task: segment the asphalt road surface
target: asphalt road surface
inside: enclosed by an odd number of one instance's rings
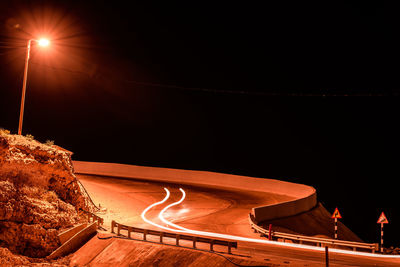
[[[105,219],[105,226],[109,231],[112,220],[128,225],[159,230],[154,226],[143,221],[140,215],[145,208],[152,204],[161,200],[165,197],[164,187],[168,188],[171,193],[170,197],[164,204],[155,207],[146,214],[147,218],[157,224],[168,226],[158,218],[159,212],[167,205],[179,200],[182,195],[178,188],[182,187],[186,193],[186,199],[180,204],[168,210],[164,215],[167,220],[189,229],[261,239],[258,234],[253,233],[248,221],[248,215],[252,207],[275,203],[292,199],[287,196],[268,193],[232,190],[223,190],[210,188],[171,184],[149,182],[145,181],[96,176],[78,175],[78,179],[83,183],[95,203],[107,209],[104,213],[98,214]],[[238,250],[232,250],[237,257],[251,257],[267,264],[278,264],[282,266],[325,266],[325,253],[320,251],[314,251],[301,248],[283,247],[278,244],[262,244],[238,241]],[[329,253],[330,266],[400,266],[400,259],[384,259],[354,255],[348,255],[337,253]]]

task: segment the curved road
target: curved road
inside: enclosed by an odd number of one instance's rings
[[[167,187],[171,192],[171,197],[165,204],[173,203],[182,197],[178,187],[183,187],[187,194],[185,201],[178,207],[171,208],[165,215],[166,218],[185,227],[200,230],[223,233],[235,233],[251,237],[255,237],[258,235],[253,234],[249,226],[248,219],[248,214],[253,206],[259,206],[263,204],[271,204],[289,200],[293,198],[286,196],[266,193],[232,190],[220,190],[218,189],[141,181],[97,176],[77,175],[78,179],[83,183],[95,203],[107,208],[107,212],[101,216],[105,218],[105,225],[108,230],[111,224],[111,220],[115,220],[123,224],[151,228],[151,226],[144,222],[140,216],[141,212],[149,205],[164,198],[165,194],[163,187]],[[149,212],[148,217],[158,223],[163,224],[158,218],[158,213],[164,207],[157,207]]]
[[[109,229],[111,224],[111,220],[115,220],[123,224],[146,228],[156,228],[144,222],[140,216],[143,210],[151,204],[161,200],[166,196],[163,187],[167,187],[171,193],[170,198],[163,204],[152,209],[147,213],[146,217],[157,224],[167,226],[158,217],[161,210],[166,206],[179,200],[182,195],[178,187],[182,187],[188,195],[183,203],[168,210],[164,215],[165,219],[189,229],[261,239],[251,231],[248,221],[248,214],[252,207],[290,200],[288,196],[256,192],[229,190],[222,190],[210,188],[177,185],[97,176],[77,175],[79,180],[84,184],[95,203],[107,208],[107,212],[100,214],[105,220],[105,226]],[[279,264],[283,266],[325,266],[324,252],[316,251],[310,251],[299,248],[285,247],[272,244],[257,244],[249,242],[239,242],[236,253],[246,257],[250,256],[255,259],[262,260],[269,264]],[[371,257],[363,257],[331,253],[331,261],[330,266],[399,266],[399,259],[379,259]]]

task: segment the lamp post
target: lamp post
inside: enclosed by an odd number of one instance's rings
[[[32,41],[36,42],[41,46],[48,46],[50,42],[46,39],[42,39],[38,40],[34,39],[29,39],[27,42],[27,48],[25,60],[25,64],[23,81],[22,94],[21,100],[20,115],[19,122],[18,133],[20,136],[22,132],[22,128],[24,109],[25,97],[26,91],[26,87],[28,70],[28,66],[30,54],[30,50]]]

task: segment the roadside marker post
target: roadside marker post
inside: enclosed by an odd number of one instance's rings
[[[384,233],[383,230],[384,224],[388,224],[389,223],[384,213],[383,211],[378,219],[377,223],[381,225],[381,239],[380,248],[380,252],[383,253],[383,237]]]
[[[340,213],[339,212],[338,208],[336,206],[336,208],[331,217],[332,218],[335,220],[334,229],[334,237],[336,240],[338,236],[337,231],[338,233],[337,220],[337,219],[341,219],[342,217]]]
[[[329,257],[328,246],[325,246],[325,255],[326,267],[329,267]]]
[[[269,230],[268,239],[271,240],[272,240],[272,224],[269,224]]]

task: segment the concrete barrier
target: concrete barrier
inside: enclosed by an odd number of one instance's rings
[[[88,241],[90,238],[94,236],[97,231],[97,224],[98,223],[94,222],[88,225],[88,226],[77,233],[68,240],[58,248],[50,254],[47,258],[50,259],[55,259],[66,255],[71,253],[75,251]]]
[[[317,201],[316,192],[314,188],[314,192],[309,195],[302,197],[289,201],[264,206],[256,207],[252,209],[255,219],[257,223],[264,221],[282,218],[299,214],[310,210],[317,205]]]
[[[267,192],[290,196],[293,200],[288,201],[275,204],[256,207],[252,209],[254,215],[257,222],[291,216],[307,211],[315,207],[317,203],[316,190],[312,187],[305,185],[271,179],[244,176],[203,171],[184,170],[167,168],[149,167],[112,163],[73,161],[75,173],[83,174],[107,176],[146,180],[161,182],[192,185],[225,189],[232,189],[252,191]]]
[[[77,233],[79,232],[87,226],[87,223],[83,223],[69,229],[59,234],[58,236],[61,244],[63,244],[67,241],[73,236]]]

